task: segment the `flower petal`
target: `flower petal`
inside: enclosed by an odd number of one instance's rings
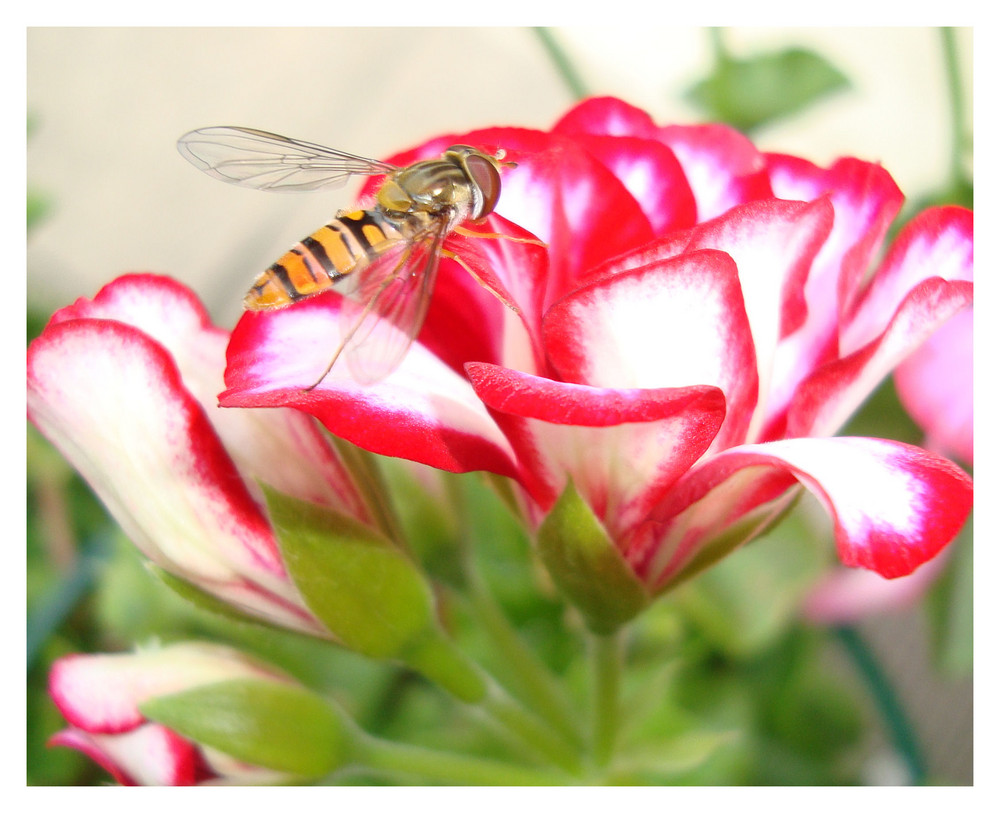
[[[924,342],[938,327],[972,302],[972,284],[964,281],[947,282],[935,277],[921,282],[907,295],[882,335],[848,357],[823,365],[801,384],[788,411],[787,432],[789,436],[822,436],[832,434],[839,429],[893,368]]]
[[[944,207],[927,210],[918,215],[904,227],[858,302],[843,322],[840,335],[841,354],[846,355],[867,343],[884,331],[890,318],[911,291],[924,280],[935,277],[950,280],[973,281],[973,216],[971,211],[958,207]]]
[[[78,729],[64,729],[49,740],[50,745],[70,747],[83,753],[109,772],[116,781],[125,786],[188,786],[196,784],[205,772],[198,749],[192,744],[168,729],[156,724],[145,724],[127,733],[115,735],[92,734]]]
[[[423,346],[415,342],[397,370],[375,385],[363,386],[354,381],[345,365],[337,364],[316,388],[306,391],[327,364],[340,334],[337,297],[322,295],[283,310],[246,313],[234,331],[229,348],[226,381],[228,388],[218,399],[223,407],[261,407],[290,406],[316,416],[332,433],[377,454],[401,457],[450,471],[487,470],[506,475],[514,472],[509,444],[465,380]]]
[[[726,395],[727,421],[714,445],[720,448],[742,440],[756,403],[758,385],[754,347],[735,264],[729,256],[719,251],[702,250],[632,268],[628,254],[604,269],[608,272],[602,279],[573,293],[548,311],[543,325],[546,348],[551,362],[564,380],[600,387],[625,388],[672,388],[702,385],[718,387]],[[619,262],[628,270],[617,271],[614,266]]]
[[[585,100],[565,114],[555,127],[553,131],[571,134],[585,133],[594,135],[627,136],[658,140],[669,147],[679,161],[697,201],[697,216],[699,221],[708,220],[739,204],[771,195],[764,158],[744,135],[725,125],[679,126],[657,127],[646,112],[617,99],[601,97]]]
[[[666,520],[662,546],[675,549],[682,538],[690,548],[692,539],[704,538],[694,516],[714,515],[713,504],[721,501],[730,506],[741,499],[749,509],[763,505],[762,497],[774,496],[774,488],[749,498],[770,477],[776,489],[781,485],[780,478],[791,475],[816,495],[832,516],[838,553],[844,564],[873,570],[888,578],[906,575],[933,557],[959,533],[972,505],[972,482],[958,466],[921,449],[896,442],[869,438],[803,438],[734,448],[718,454],[683,480],[660,510],[672,519]],[[655,579],[663,580],[677,574],[681,567],[654,551],[649,569]]]
[[[957,314],[942,326],[915,352],[895,369],[895,384],[900,401],[917,424],[927,434],[924,446],[940,454],[957,459],[971,466],[973,461],[973,311],[970,307]]]
[[[85,478],[131,540],[155,564],[247,610],[300,629],[318,632],[286,577],[267,519],[250,495],[200,405],[183,386],[173,360],[160,345],[128,324],[98,319],[70,319],[51,325],[28,347],[28,417]]]
[[[837,335],[840,318],[853,301],[857,290],[902,202],[902,194],[888,173],[880,166],[855,159],[840,159],[828,169],[822,169],[804,160],[780,155],[768,155],[768,169],[775,195],[783,199],[811,201],[827,195],[834,208],[834,218],[832,231],[814,261],[803,291],[807,312],[805,323],[790,322],[783,325],[783,337],[775,353],[769,412],[777,425],[800,382],[816,367],[838,356]],[[776,434],[765,430],[765,438]]]
[[[315,423],[308,417],[293,410],[250,411],[217,409],[217,396],[222,387],[228,333],[214,327],[202,305],[191,291],[170,278],[151,274],[131,274],[120,277],[106,286],[91,300],[81,299],[53,315],[53,324],[75,319],[111,319],[137,328],[167,349],[178,368],[185,388],[197,399],[251,492],[262,502],[257,483],[258,479],[289,495],[335,507],[365,522],[368,512],[341,460]],[[293,467],[285,464],[292,449],[297,462]]]
[[[263,568],[279,574],[282,569],[265,518],[243,488],[230,460],[199,405],[184,388],[172,359],[160,346],[138,331],[118,322],[91,319],[64,321],[49,327],[28,349],[28,415],[88,480],[135,543],[156,563],[179,562],[209,577],[225,574],[218,557],[201,546],[228,537],[234,540],[232,555],[249,568]]]
[[[696,196],[699,223],[711,219],[733,207],[754,200],[772,196],[764,157],[744,135],[726,125],[707,124],[694,126],[667,126],[659,129],[659,138],[675,153]]]
[[[790,324],[801,324],[807,315],[802,290],[815,257],[829,233],[833,220],[833,210],[826,198],[811,203],[764,199],[735,207],[719,217],[692,229],[686,251],[709,248],[725,251],[734,259],[738,268],[741,290],[755,348],[760,394],[753,417],[743,436],[752,442],[769,419],[767,396],[770,391],[774,354],[782,331]],[[744,405],[733,404],[731,409],[746,409]]]
[[[572,134],[583,133],[614,136],[635,136],[644,138],[655,137],[657,127],[648,113],[615,97],[592,97],[582,101],[565,113],[553,127],[553,132]]]
[[[639,203],[650,222],[656,236],[674,229],[691,227],[697,221],[697,205],[680,162],[666,145],[652,139],[583,135],[578,135],[575,140],[612,172]]]
[[[548,252],[530,233],[494,214],[481,226],[476,226],[474,231],[509,236],[514,239],[487,236],[475,238],[452,234],[446,244],[476,276],[478,280],[456,263],[443,259],[426,324],[418,339],[455,370],[464,376],[464,363],[471,361],[499,363],[525,370],[540,369],[543,362],[539,333],[548,275]],[[493,291],[491,277],[498,280],[509,299],[503,302]]]
[[[653,237],[653,230],[642,208],[614,174],[573,140],[562,136],[524,131],[490,131],[493,136],[499,138],[517,167],[504,174],[502,191],[496,212],[547,243],[550,263],[546,304],[553,301],[574,288],[586,272],[613,256],[644,243]],[[482,139],[483,134],[473,133],[468,137]]]
[[[721,393],[713,387],[693,387],[673,389],[613,389],[562,383],[487,364],[470,364],[467,371],[478,395],[491,410],[516,449],[520,466],[519,479],[543,510],[550,509],[570,477],[614,538],[636,523],[711,443],[726,412]]]
[[[940,574],[948,558],[945,552],[908,574],[894,579],[886,579],[873,571],[840,567],[833,568],[810,590],[803,602],[802,611],[805,618],[817,624],[838,625],[855,624],[874,614],[905,609],[917,602]]]
[[[118,733],[135,728],[144,721],[137,707],[147,699],[204,684],[239,678],[256,677],[287,681],[285,677],[254,662],[227,647],[198,643],[184,643],[132,653],[64,656],[56,661],[49,673],[49,691],[57,707],[72,726],[94,733]]]

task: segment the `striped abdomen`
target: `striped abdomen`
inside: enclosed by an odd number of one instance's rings
[[[405,238],[398,228],[378,209],[370,210],[359,210],[339,215],[323,227],[301,241],[258,277],[244,298],[244,308],[254,310],[281,307],[329,289],[343,277],[367,265]]]

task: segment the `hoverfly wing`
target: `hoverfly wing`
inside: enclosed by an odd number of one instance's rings
[[[442,228],[433,228],[411,240],[403,242],[352,276],[357,278],[336,286],[345,295],[340,310],[341,344],[334,357],[343,356],[354,379],[363,385],[377,383],[397,368],[423,325],[433,291],[440,259],[440,245],[445,233]]]
[[[280,191],[308,191],[324,187],[334,187],[344,184],[350,177],[391,174],[400,168],[391,164],[350,154],[320,145],[250,128],[236,127],[208,127],[186,133],[177,142],[178,150],[192,164],[210,176],[229,183],[256,189]]]

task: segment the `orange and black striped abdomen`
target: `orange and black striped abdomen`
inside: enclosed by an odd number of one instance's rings
[[[339,215],[323,227],[297,244],[259,276],[244,298],[244,308],[254,310],[282,307],[329,289],[343,277],[364,267],[404,239],[398,228],[378,209],[353,211]]]

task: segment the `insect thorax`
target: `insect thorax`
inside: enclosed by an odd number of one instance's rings
[[[474,184],[460,167],[449,161],[436,160],[420,162],[404,169],[386,181],[378,192],[377,200],[380,207],[389,215],[421,212],[456,223],[470,218],[479,207],[481,196]]]

